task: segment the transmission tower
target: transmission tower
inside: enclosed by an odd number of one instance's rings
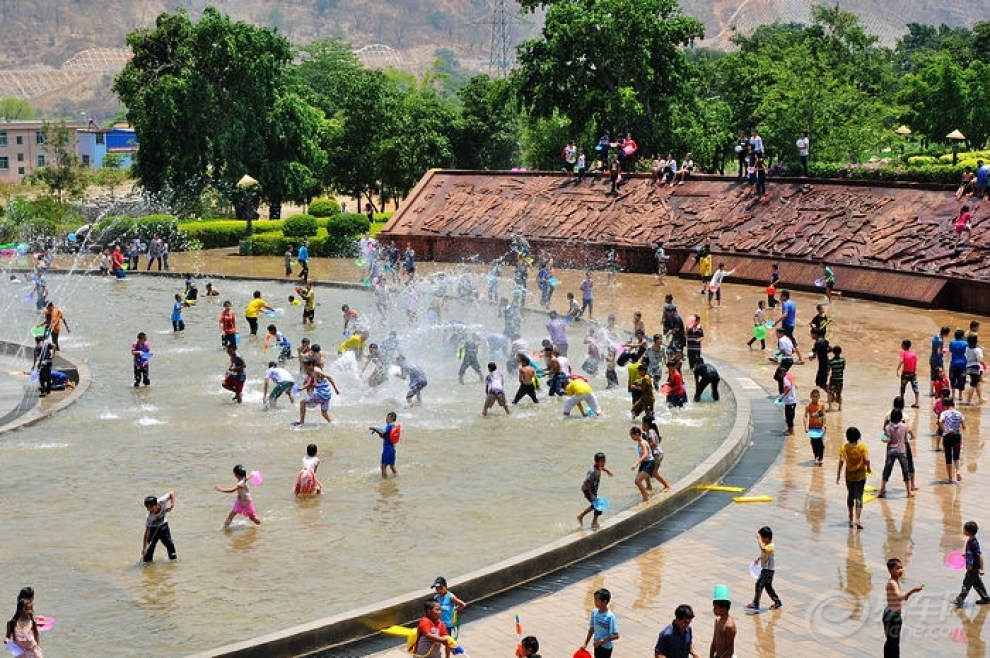
[[[511,24],[522,22],[515,11],[509,8],[510,0],[492,0],[491,11],[487,17],[479,20],[475,23],[491,26],[489,69],[489,74],[495,77],[505,77],[515,61],[514,54],[510,38]]]

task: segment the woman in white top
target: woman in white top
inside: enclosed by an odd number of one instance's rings
[[[982,374],[986,367],[982,348],[978,346],[978,334],[970,334],[967,338],[967,347],[965,352],[966,364],[966,373],[969,379],[969,388],[967,392],[966,403],[970,405],[975,392],[978,403],[982,403],[983,399],[981,390]]]

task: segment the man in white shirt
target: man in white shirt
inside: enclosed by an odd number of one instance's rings
[[[796,146],[798,150],[802,168],[803,176],[806,177],[809,175],[808,170],[808,160],[810,145],[809,135],[808,131],[802,131],[801,136],[796,142]]]

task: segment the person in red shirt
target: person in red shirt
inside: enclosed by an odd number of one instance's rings
[[[666,400],[669,405],[675,407],[682,407],[687,401],[687,395],[683,377],[680,371],[681,365],[681,361],[678,354],[675,353],[675,358],[668,363],[668,378],[664,388],[661,389],[666,393]]]
[[[421,658],[441,658],[441,647],[447,647],[449,636],[447,628],[440,619],[441,609],[440,603],[434,599],[424,603],[425,614],[418,623],[417,628],[414,654]]]
[[[231,301],[224,301],[223,308],[219,317],[219,325],[222,333],[221,340],[221,344],[223,348],[230,346],[236,346],[236,315],[232,308]]]
[[[120,250],[120,246],[116,244],[111,255],[111,261],[113,274],[120,278],[123,274],[123,264],[124,260],[123,255]]]
[[[900,360],[897,368],[897,372],[900,378],[900,396],[903,398],[907,386],[910,382],[915,398],[912,408],[919,408],[919,387],[917,379],[917,354],[911,350],[912,344],[910,340],[903,340],[901,344]]]

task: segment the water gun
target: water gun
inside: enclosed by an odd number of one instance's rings
[[[515,629],[517,636],[517,646],[515,652],[517,658],[523,658],[523,650],[521,642],[523,631],[519,615],[517,613],[515,616]]]

